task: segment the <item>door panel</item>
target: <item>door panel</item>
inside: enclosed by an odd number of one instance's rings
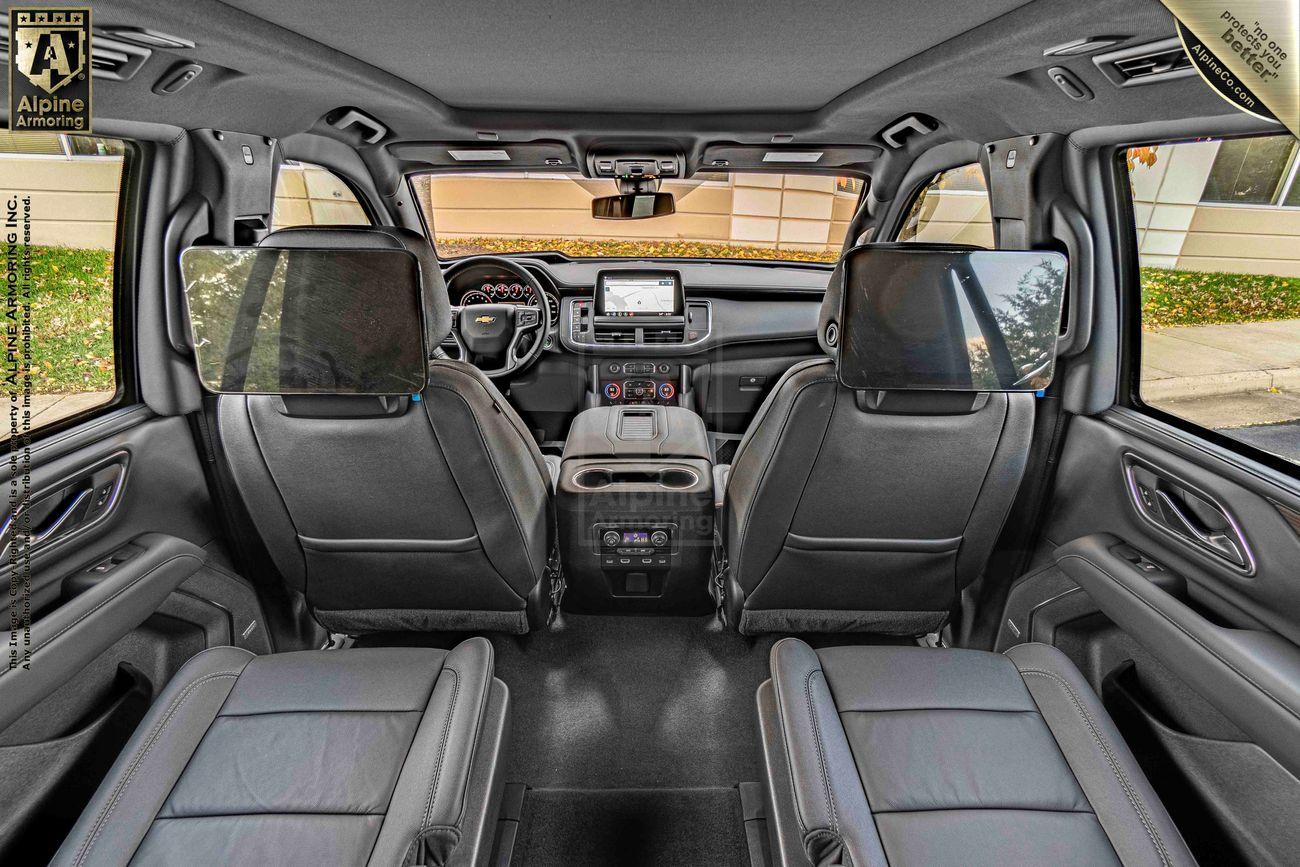
[[[1097,417],[1071,418],[1035,558],[1036,568],[1011,589],[999,634],[998,649],[1026,640],[1048,640],[1070,654],[1102,696],[1199,858],[1217,862],[1286,863],[1300,824],[1300,533],[1287,515],[1300,507],[1297,480],[1138,412],[1117,407]]]
[[[1094,533],[1108,533],[1128,543],[1186,578],[1190,597],[1230,624],[1244,628],[1265,627],[1300,644],[1300,534],[1282,512],[1300,506],[1300,498],[1281,474],[1232,458],[1218,449],[1161,431],[1168,428],[1128,410],[1113,410],[1099,419],[1075,418],[1070,423],[1042,542],[1046,550]],[[1254,569],[1242,568],[1217,552],[1166,527],[1138,505],[1128,472],[1135,463],[1192,489],[1217,503],[1237,524]]]
[[[186,418],[158,417],[139,405],[104,415],[33,445],[29,514],[36,544],[31,545],[30,597],[19,594],[18,608],[31,610],[30,633],[19,631],[13,667],[0,668],[0,802],[17,805],[0,823],[0,863],[15,852],[51,854],[155,695],[186,659],[213,643],[236,643],[260,653],[270,650],[260,606],[252,586],[225,567],[205,477]],[[10,468],[6,462],[0,470],[8,487]]]

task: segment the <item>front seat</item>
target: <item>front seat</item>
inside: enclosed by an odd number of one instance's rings
[[[939,630],[955,608],[960,593],[984,568],[1023,475],[1032,430],[1033,396],[1027,393],[932,391],[856,391],[840,383],[836,348],[852,324],[838,322],[843,287],[864,279],[850,250],[833,274],[820,313],[819,342],[830,357],[807,360],[790,368],[765,400],[742,440],[728,474],[721,518],[717,592],[729,623],[745,634],[777,632],[870,632],[916,636]]]
[[[217,429],[227,465],[252,520],[284,580],[303,594],[314,617],[329,631],[352,634],[386,631],[496,631],[521,634],[546,623],[558,574],[547,565],[555,537],[549,471],[528,429],[488,378],[472,365],[442,358],[430,361],[427,387],[412,399],[360,396],[224,394],[217,401]],[[451,313],[445,283],[428,241],[417,233],[402,228],[318,226],[280,230],[265,237],[260,247],[406,249],[418,259],[425,314],[426,346],[432,353],[451,329]]]

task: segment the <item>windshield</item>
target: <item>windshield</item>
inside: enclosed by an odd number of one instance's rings
[[[554,251],[573,257],[738,259],[835,263],[863,185],[860,179],[807,174],[727,173],[698,174],[687,181],[664,181],[660,190],[676,196],[675,215],[629,220],[598,220],[591,218],[591,199],[617,193],[614,182],[558,173],[483,173],[416,176],[415,189],[441,258],[483,254]]]

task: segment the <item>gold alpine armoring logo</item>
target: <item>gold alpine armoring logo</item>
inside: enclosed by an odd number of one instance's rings
[[[91,76],[91,13],[89,9],[51,8],[28,8],[10,9],[10,127],[11,131],[90,132]]]

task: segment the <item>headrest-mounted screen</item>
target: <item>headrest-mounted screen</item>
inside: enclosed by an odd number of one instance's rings
[[[183,251],[181,264],[200,381],[209,391],[227,393],[396,395],[417,393],[425,386],[427,374],[417,259],[403,250],[246,248],[198,247]]]
[[[837,362],[839,380],[847,387],[862,390],[1036,391],[1047,386],[1053,377],[1066,275],[1066,256],[1045,251],[976,250],[863,246],[847,252],[844,264],[845,281],[840,320],[843,331]]]

